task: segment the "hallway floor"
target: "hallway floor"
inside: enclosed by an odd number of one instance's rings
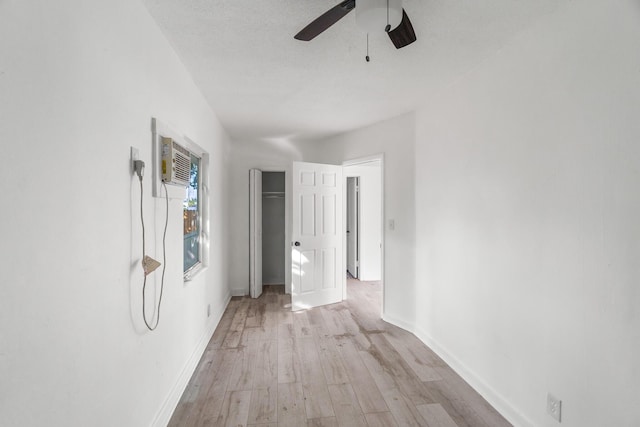
[[[290,311],[291,297],[282,293],[284,286],[267,286],[262,296],[254,300],[248,297],[232,298],[169,424],[174,427],[225,426],[354,426],[504,427],[511,425],[437,356],[412,334],[381,320],[381,285],[377,282],[364,282],[348,280],[348,300],[341,303],[294,313]]]

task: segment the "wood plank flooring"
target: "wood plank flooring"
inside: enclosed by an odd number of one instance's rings
[[[391,427],[416,426],[439,427],[506,427],[511,425],[434,353],[413,335],[380,319],[381,285],[377,282],[363,282],[348,280],[348,300],[338,304],[292,313],[290,296],[282,294],[282,286],[267,286],[259,299],[232,298],[207,348],[169,423],[170,427],[283,426]]]

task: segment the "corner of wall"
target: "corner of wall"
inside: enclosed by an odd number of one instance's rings
[[[414,331],[414,324],[388,315],[385,313],[383,313],[382,318],[382,320],[393,325],[408,331],[415,334]]]
[[[231,296],[235,297],[239,296],[240,297],[247,295],[248,295],[247,289],[243,287],[244,288],[232,288],[231,291]]]

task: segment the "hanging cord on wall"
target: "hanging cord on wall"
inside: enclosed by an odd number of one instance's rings
[[[144,277],[142,291],[142,298],[143,302],[142,307],[143,320],[147,328],[151,331],[155,330],[159,324],[160,316],[160,311],[163,293],[164,282],[166,267],[166,236],[168,225],[168,216],[169,204],[167,187],[163,181],[163,186],[165,191],[166,209],[166,214],[165,221],[162,244],[163,246],[163,265],[161,283],[160,294],[157,309],[157,319],[154,326],[151,326],[146,317],[146,291],[147,277],[148,273],[146,267],[144,270]],[[145,228],[143,210],[143,191],[142,172],[136,171],[139,177],[140,187],[140,210],[142,230],[143,263],[145,263],[147,258],[146,253],[146,245]],[[144,166],[143,164],[142,169],[143,171]]]
[[[370,62],[369,51],[369,33],[367,33],[366,38],[366,58],[365,56],[366,62]]]
[[[388,32],[392,29],[391,28],[389,20],[389,0],[387,0],[387,8],[386,12],[387,16],[387,24],[385,28],[385,32],[389,33]]]

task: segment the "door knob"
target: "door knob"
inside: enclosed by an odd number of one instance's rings
[[[298,241],[297,241],[293,244],[296,246],[300,246],[300,242]]]

